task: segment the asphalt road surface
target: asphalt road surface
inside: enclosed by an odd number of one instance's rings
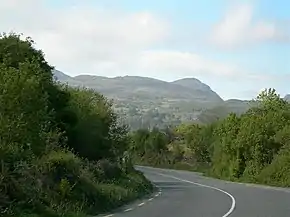
[[[112,217],[200,217],[290,217],[290,189],[279,188],[255,185],[251,184],[245,184],[228,182],[205,177],[197,173],[182,171],[160,169],[145,167],[138,167],[145,175],[149,179],[158,187],[154,194],[121,208],[113,213],[104,216]]]

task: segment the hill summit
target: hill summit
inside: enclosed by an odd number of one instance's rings
[[[57,80],[63,83],[66,83],[71,86],[78,86],[91,88],[103,94],[110,99],[114,99],[114,107],[116,111],[125,123],[129,124],[132,129],[144,128],[156,126],[159,127],[165,127],[169,125],[176,125],[182,122],[192,122],[207,123],[217,119],[219,117],[223,117],[232,112],[241,113],[249,108],[248,101],[236,100],[229,100],[225,101],[214,91],[206,84],[195,78],[184,78],[172,82],[168,82],[152,78],[136,76],[122,76],[111,78],[102,76],[84,75],[80,75],[72,77],[60,71],[55,70],[54,75]]]
[[[73,86],[83,86],[94,89],[102,93],[108,97],[118,100],[136,99],[145,100],[152,100],[161,99],[168,102],[179,101],[203,103],[212,103],[223,102],[222,98],[207,85],[194,78],[187,78],[178,80],[171,82],[162,81],[157,79],[137,76],[127,76],[110,78],[101,76],[83,75],[72,77],[56,70],[54,72],[55,77],[61,82],[67,83]]]

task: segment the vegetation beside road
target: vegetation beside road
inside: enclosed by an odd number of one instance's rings
[[[206,125],[190,124],[184,124],[172,129],[161,130],[157,129],[149,130],[139,130],[132,133],[132,139],[131,152],[134,156],[135,162],[140,164],[160,167],[191,170],[204,172],[206,174],[217,178],[238,181],[258,183],[286,187],[290,187],[290,104],[279,96],[274,89],[266,89],[257,96],[253,101],[254,106],[241,115],[232,113],[225,118]]]
[[[58,84],[54,81],[52,73],[53,68],[47,63],[42,52],[34,48],[34,42],[29,38],[22,40],[20,35],[12,34],[2,34],[0,38],[0,174],[0,216],[7,216],[53,217],[62,216],[76,216],[93,215],[110,210],[152,191],[152,185],[142,174],[134,169],[126,152],[130,143],[127,128],[117,123],[118,119],[112,108],[112,103],[100,94],[87,89],[77,89]]]
[[[200,171],[208,175],[227,180],[259,183],[286,187],[290,187],[290,104],[284,100],[272,89],[267,89],[257,96],[247,111],[239,115],[232,113],[217,121],[214,112],[210,112],[213,122],[208,124],[186,123],[162,130],[157,128],[149,129],[141,129],[131,132],[120,121],[114,110],[113,103],[101,94],[89,89],[81,88],[74,88],[55,82],[52,72],[53,68],[46,61],[42,52],[34,48],[34,42],[29,38],[22,40],[20,36],[15,34],[0,35],[0,192],[0,216],[46,217],[95,215],[116,208],[153,190],[152,184],[139,172],[134,169],[132,165],[137,164],[167,168]]]

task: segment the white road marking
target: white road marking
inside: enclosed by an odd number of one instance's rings
[[[114,214],[110,214],[110,215],[103,216],[106,217],[112,217],[113,215]]]
[[[139,207],[144,205],[146,203],[144,202],[137,205],[139,206]]]
[[[149,199],[147,200],[150,201],[151,201],[155,198],[151,198]]]
[[[161,187],[165,189],[168,188],[170,189],[171,188],[192,188],[192,185],[171,185],[165,186],[165,185]],[[158,191],[161,193],[162,193],[162,191]]]
[[[236,204],[235,198],[229,193],[221,189],[214,187],[198,183],[183,179],[178,178],[178,177],[167,175],[161,173],[153,172],[159,175],[164,177],[168,177],[174,179],[184,182],[193,184],[194,185],[201,186],[199,187],[204,187],[219,191],[227,195],[231,198],[232,202],[232,203],[231,207],[227,213],[222,216],[223,217],[227,217],[234,211]]]
[[[124,212],[128,212],[133,210],[133,208],[129,208],[125,210],[124,211]]]

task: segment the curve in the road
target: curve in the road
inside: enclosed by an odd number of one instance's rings
[[[216,191],[220,192],[228,196],[231,200],[231,206],[229,210],[224,214],[220,217],[229,217],[233,212],[236,206],[236,202],[234,196],[232,195],[228,192],[219,188],[208,185],[203,184],[196,182],[191,181],[174,176],[161,173],[157,172],[150,171],[151,174],[154,174],[158,176],[162,176],[168,178],[177,180],[183,182],[187,183],[201,187],[212,189]],[[146,204],[148,203],[146,202],[150,202],[157,197],[160,196],[162,191],[161,188],[153,183],[154,186],[158,189],[158,193],[156,194],[152,197],[148,199],[143,200],[136,204],[130,207],[130,206],[126,208],[121,211],[121,210],[119,211],[126,213],[126,212],[130,212]],[[113,217],[115,213],[110,213],[112,214],[102,215],[100,216],[107,217]],[[143,168],[142,167],[143,166],[139,166],[139,167]],[[143,167],[144,168],[146,168],[147,167]]]
[[[232,202],[231,206],[227,213],[226,213],[221,217],[227,217],[234,211],[236,204],[235,198],[229,193],[221,189],[211,186],[198,183],[183,179],[181,179],[177,177],[169,175],[166,175],[161,173],[153,172],[156,174],[161,176],[170,178],[178,180],[184,182],[188,183],[202,187],[209,188],[223,193],[230,197],[230,198]]]

